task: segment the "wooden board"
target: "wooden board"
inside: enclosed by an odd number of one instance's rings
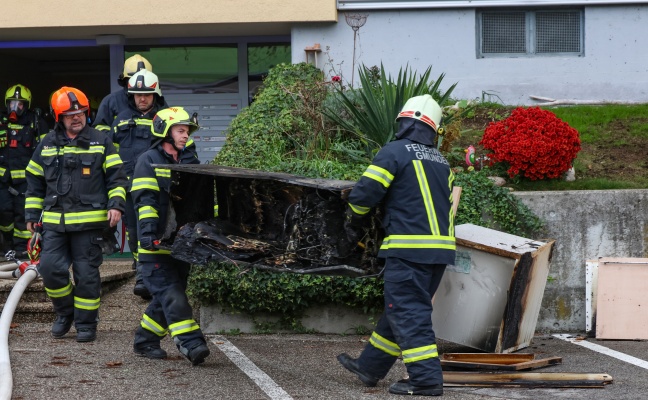
[[[599,388],[604,386],[613,382],[612,376],[605,374],[554,373],[535,373],[531,372],[513,373],[469,372],[443,372],[443,385],[447,387],[458,386],[491,387],[518,387],[535,388],[539,387],[550,388],[565,388],[569,387],[588,388]]]
[[[441,358],[441,365],[446,370],[488,370],[511,371],[528,370],[558,364],[562,362],[562,357],[551,357],[543,359],[535,359],[535,354],[527,354],[523,353],[519,354],[479,353],[444,353]]]
[[[627,340],[648,339],[648,293],[645,289],[645,283],[648,279],[648,258],[600,258],[598,265],[598,282],[596,298],[596,338],[605,339],[622,339]]]

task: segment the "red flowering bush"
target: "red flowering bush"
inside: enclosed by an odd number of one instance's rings
[[[537,107],[525,108],[519,107],[514,110],[507,119],[497,122],[491,122],[485,130],[483,137],[480,143],[484,148],[492,152],[487,155],[493,163],[500,162],[506,162],[510,166],[507,172],[511,178],[519,175],[533,180],[559,177],[569,169],[581,148],[580,144],[579,133],[551,112]]]

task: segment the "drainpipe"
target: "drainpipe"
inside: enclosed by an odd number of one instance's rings
[[[30,265],[23,269],[21,264],[19,270],[22,274],[11,291],[0,316],[0,400],[10,400],[12,396],[13,381],[12,377],[8,345],[8,338],[10,327],[14,312],[21,297],[27,287],[34,279],[38,277],[37,265]]]

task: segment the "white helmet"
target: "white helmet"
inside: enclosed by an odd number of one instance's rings
[[[160,97],[162,97],[162,93],[157,75],[150,71],[145,69],[142,69],[133,75],[128,81],[127,90],[129,94],[156,94]]]
[[[436,132],[438,131],[442,118],[442,109],[429,93],[424,95],[412,97],[406,103],[396,118],[397,122],[401,118],[410,118],[417,119],[431,127]]]

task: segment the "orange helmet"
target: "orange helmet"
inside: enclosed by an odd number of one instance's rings
[[[52,94],[51,103],[52,111],[57,122],[59,121],[59,115],[70,115],[82,112],[88,114],[89,106],[89,102],[85,94],[78,89],[71,87],[66,87],[64,86]]]

